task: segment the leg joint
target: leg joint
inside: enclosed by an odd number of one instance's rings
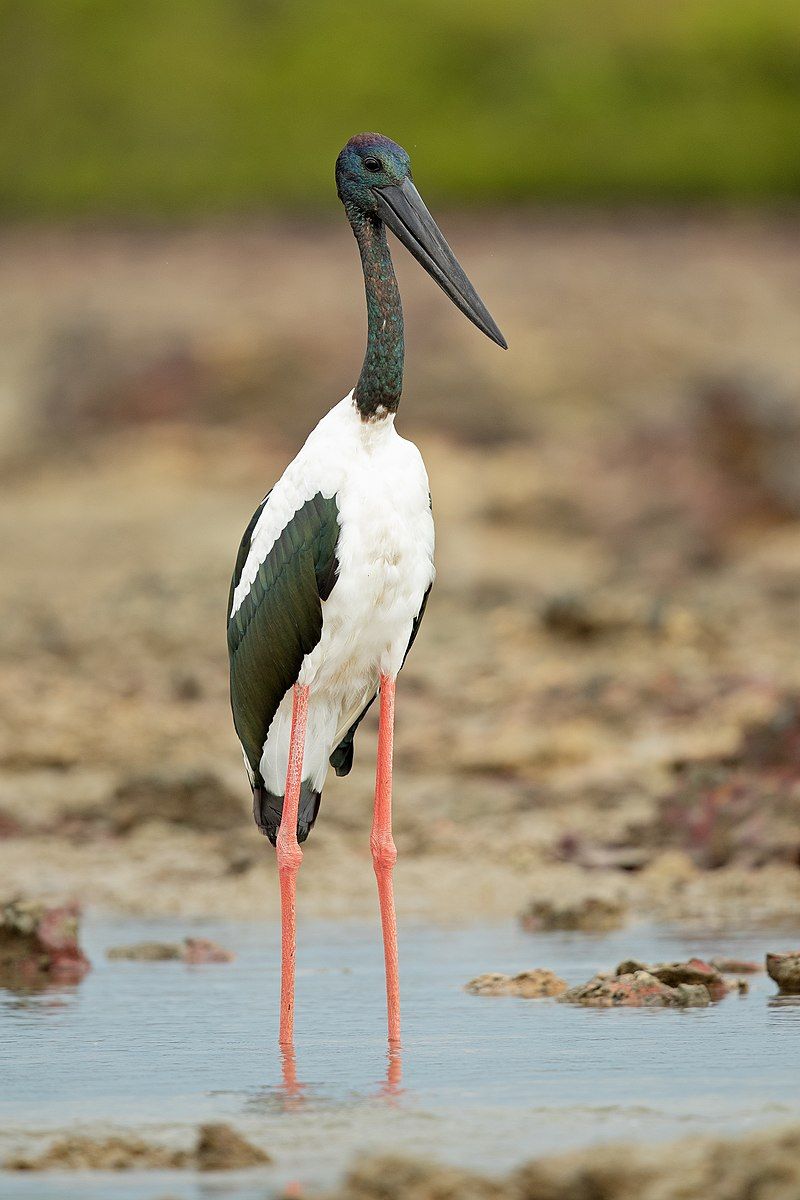
[[[298,871],[303,858],[303,853],[297,841],[296,836],[279,831],[276,841],[276,851],[279,870]]]
[[[370,840],[370,847],[375,868],[387,869],[391,870],[395,866],[397,859],[397,850],[391,833],[378,834],[372,833]]]

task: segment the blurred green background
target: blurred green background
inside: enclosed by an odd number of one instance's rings
[[[330,204],[334,155],[350,133],[376,127],[408,146],[428,196],[460,203],[513,202],[531,198],[581,200],[716,198],[743,201],[797,197],[800,187],[800,6],[796,0],[600,0],[365,0],[333,4],[322,0],[1,0],[0,5],[0,210],[7,215],[181,215]]]

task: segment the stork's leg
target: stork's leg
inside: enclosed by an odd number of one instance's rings
[[[280,825],[276,842],[281,901],[282,944],[280,1019],[280,1044],[291,1044],[293,1037],[296,942],[296,878],[303,856],[297,840],[298,809],[301,785],[308,706],[309,687],[294,685],[292,719],[285,791]]]
[[[393,1043],[400,1040],[400,1012],[397,932],[392,879],[392,871],[398,856],[392,834],[392,771],[395,679],[387,674],[380,677],[380,707],[374,814],[370,843],[377,883],[384,945],[389,1040]]]

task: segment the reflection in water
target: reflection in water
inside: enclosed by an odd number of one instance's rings
[[[318,1095],[298,1078],[297,1057],[294,1044],[280,1045],[281,1061],[281,1079],[279,1083],[261,1090],[248,1101],[248,1108],[296,1113],[309,1107],[323,1107],[327,1101],[322,1095]],[[378,1099],[395,1103],[405,1093],[402,1084],[402,1049],[399,1041],[389,1041],[386,1053],[384,1073],[376,1093],[371,1091],[362,1098]]]
[[[282,1065],[282,1084],[278,1089],[283,1098],[285,1111],[294,1111],[303,1106],[306,1086],[298,1081],[297,1072],[296,1056],[293,1043],[280,1045]]]
[[[390,1039],[387,1050],[387,1057],[386,1076],[379,1093],[380,1097],[395,1101],[403,1094],[402,1081],[402,1049],[399,1041],[394,1041]]]
[[[779,994],[769,997],[768,1004],[769,1009],[780,1009],[796,1007],[800,1009],[800,994]]]
[[[5,1011],[28,1010],[44,1013],[63,1009],[77,993],[77,983],[69,978],[65,979],[54,975],[50,972],[37,969],[35,964],[18,962],[13,964],[6,963],[0,973],[0,998]]]

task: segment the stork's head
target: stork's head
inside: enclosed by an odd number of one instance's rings
[[[339,154],[336,165],[336,180],[338,195],[348,210],[354,209],[366,215],[379,216],[375,188],[401,185],[406,178],[411,176],[410,159],[405,150],[393,141],[377,133],[362,133],[351,138]]]
[[[337,192],[344,205],[352,225],[356,228],[367,219],[382,222],[393,232],[463,313],[492,340],[505,350],[508,344],[455,257],[413,183],[409,155],[398,144],[378,133],[362,133],[350,139],[338,156],[336,164]]]

